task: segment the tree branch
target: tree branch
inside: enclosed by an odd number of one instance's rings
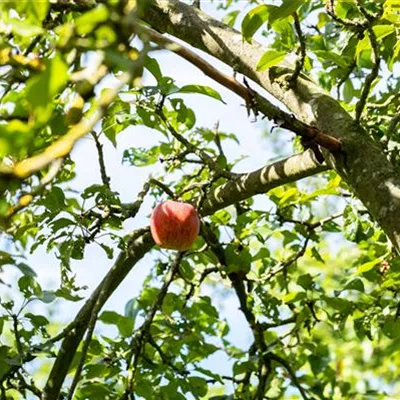
[[[299,40],[299,53],[295,63],[295,67],[292,75],[288,79],[289,87],[292,87],[295,83],[303,68],[306,56],[306,41],[301,28],[299,17],[297,12],[293,13],[294,22],[294,26],[297,36]]]
[[[267,356],[271,359],[277,362],[283,366],[286,369],[290,376],[292,381],[299,391],[303,399],[304,400],[308,400],[309,398],[306,392],[302,386],[300,384],[293,369],[289,363],[284,359],[277,355],[273,353],[269,353]]]
[[[248,295],[242,278],[235,273],[229,275],[232,286],[235,291],[239,301],[241,311],[242,311],[249,325],[254,337],[254,345],[258,352],[258,380],[257,391],[255,396],[255,400],[263,400],[264,398],[268,376],[271,370],[270,362],[264,355],[267,353],[268,349],[265,339],[262,325],[257,321],[256,317],[248,303]],[[228,270],[228,266],[226,257],[225,250],[219,242],[217,237],[214,233],[208,226],[203,226],[203,237],[214,253],[223,269]]]
[[[230,172],[222,169],[207,153],[191,143],[183,136],[177,132],[175,128],[170,123],[160,108],[157,113],[170,133],[173,137],[184,145],[191,153],[195,154],[218,176],[223,177],[227,179],[232,179],[236,177],[236,174]]]
[[[96,132],[92,131],[92,136],[94,139],[96,147],[98,154],[98,158],[100,170],[101,177],[103,185],[109,188],[110,190],[110,177],[107,175],[105,163],[103,150],[103,146],[100,142],[98,135]]]
[[[339,151],[341,147],[340,140],[324,133],[315,128],[304,123],[297,119],[292,115],[280,109],[264,97],[242,84],[232,77],[222,73],[195,53],[176,42],[166,37],[151,29],[145,28],[141,28],[143,32],[143,36],[158,44],[163,46],[179,55],[197,67],[205,74],[214,80],[235,93],[245,100],[246,104],[260,112],[277,123],[282,128],[289,130],[302,137],[313,139],[320,145],[331,151]],[[293,79],[296,80],[301,71],[305,55],[305,43],[301,35],[301,57],[298,71],[295,70],[289,80]]]
[[[368,35],[371,43],[373,58],[373,66],[370,74],[366,77],[359,100],[356,106],[356,110],[355,117],[356,121],[360,121],[361,117],[370,93],[373,82],[378,77],[380,65],[381,60],[379,52],[379,45],[377,40],[376,35],[371,26],[367,28]]]
[[[329,169],[328,166],[319,164],[311,150],[308,150],[303,153],[296,155],[266,166],[248,174],[242,174],[232,181],[224,184],[218,187],[208,195],[202,206],[201,211],[202,215],[208,215],[231,204],[233,204],[260,193],[264,193],[278,186],[310,176]]]

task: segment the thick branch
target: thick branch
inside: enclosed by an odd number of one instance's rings
[[[202,215],[209,215],[217,210],[238,202],[257,194],[264,193],[278,186],[304,178],[329,169],[328,166],[319,164],[311,150],[308,150],[301,154],[292,156],[247,174],[241,174],[236,180],[228,182],[215,189],[207,198],[204,202],[201,211]]]
[[[298,135],[309,139],[313,139],[320,145],[331,151],[339,151],[341,147],[340,140],[324,133],[300,121],[290,114],[280,109],[258,93],[246,87],[231,76],[224,74],[191,50],[164,36],[151,29],[142,29],[146,37],[152,41],[165,47],[179,55],[197,67],[205,74],[214,80],[235,93],[245,100],[246,104],[260,112],[268,118],[273,120],[281,127],[291,131]],[[305,46],[301,45],[301,61],[299,64],[299,70],[290,77],[290,81],[294,82],[300,73],[304,61],[305,53]]]
[[[132,235],[131,242],[127,250],[120,253],[115,263],[102,281],[78,313],[74,322],[76,325],[75,329],[68,333],[63,342],[43,392],[42,400],[52,400],[57,399],[64,380],[79,344],[87,328],[93,309],[101,294],[101,302],[96,307],[100,306],[99,310],[123,280],[134,266],[152,247],[154,243],[148,229],[144,229],[136,232]],[[101,293],[104,287],[107,287],[107,292]]]

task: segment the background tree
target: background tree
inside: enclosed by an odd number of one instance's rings
[[[0,398],[83,399],[385,399],[399,397],[400,291],[400,244],[399,101],[400,5],[399,1],[333,0],[324,1],[286,0],[261,4],[230,1],[214,3],[225,13],[222,23],[201,11],[201,2],[193,6],[174,0],[126,1],[2,1],[1,8],[0,209],[3,243],[0,255],[1,269],[19,268],[21,277],[1,299]],[[247,140],[246,134],[221,132],[218,127],[196,126],[196,111],[186,105],[181,94],[194,93],[223,101],[216,89],[195,84],[179,87],[152,55],[162,49],[172,51],[242,98],[250,118],[268,119],[279,132],[292,131],[294,155],[248,173],[237,173],[236,163],[225,151],[227,141]],[[165,199],[180,199],[196,205],[202,217],[201,235],[192,249],[182,253],[156,249],[147,226],[128,233],[125,225],[137,216],[146,197],[155,204]],[[131,125],[144,125],[164,138],[151,148],[126,147],[123,160],[135,169],[150,165],[163,171],[145,181],[135,200],[127,204],[112,187],[103,152],[105,140],[117,145],[119,133]],[[112,263],[108,273],[89,297],[75,281],[74,264],[90,246],[100,246]],[[127,302],[124,315],[102,307],[143,256],[153,250],[153,264],[139,296]],[[71,182],[86,171],[76,170],[70,154],[78,140],[89,135],[97,149],[101,183],[94,182],[80,192],[70,190]],[[228,341],[229,323],[219,317],[218,300],[234,292],[254,339],[244,351]],[[57,290],[42,289],[34,276],[39,266],[26,264],[21,256],[42,247],[58,255],[61,283]],[[80,301],[84,295],[85,303],[68,325],[60,327],[51,315],[55,303]],[[232,374],[224,375],[204,367],[204,360],[219,351],[233,360]],[[225,74],[188,46],[204,51],[229,66],[233,74]],[[96,329],[96,322],[117,326],[116,336]],[[252,197],[261,193],[270,207],[261,210]],[[155,78],[152,86],[140,83],[144,70]],[[41,313],[33,306],[39,301],[45,305]],[[283,144],[275,132],[276,148]],[[318,173],[318,178],[299,182]],[[256,33],[264,44],[252,39]],[[212,297],[204,291],[212,286]],[[349,252],[337,252],[340,245]]]

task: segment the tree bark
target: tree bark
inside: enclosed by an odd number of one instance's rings
[[[288,63],[260,72],[255,69],[261,56],[267,49],[255,41],[250,44],[244,41],[240,32],[216,20],[199,10],[177,0],[151,0],[143,12],[142,19],[158,31],[168,33],[230,65],[234,70],[243,74],[258,84],[291,110],[300,120],[342,140],[342,152],[328,155],[328,161],[348,184],[390,239],[396,250],[400,252],[400,180],[399,173],[387,159],[380,145],[373,140],[334,99],[315,83],[302,74],[291,89],[286,89],[281,81],[292,73],[293,69]]]

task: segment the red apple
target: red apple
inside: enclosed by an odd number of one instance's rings
[[[158,205],[153,211],[150,223],[151,233],[154,240],[160,247],[182,251],[187,250],[195,241],[199,233],[200,225],[200,220],[196,209],[190,204],[182,202],[168,200]]]

